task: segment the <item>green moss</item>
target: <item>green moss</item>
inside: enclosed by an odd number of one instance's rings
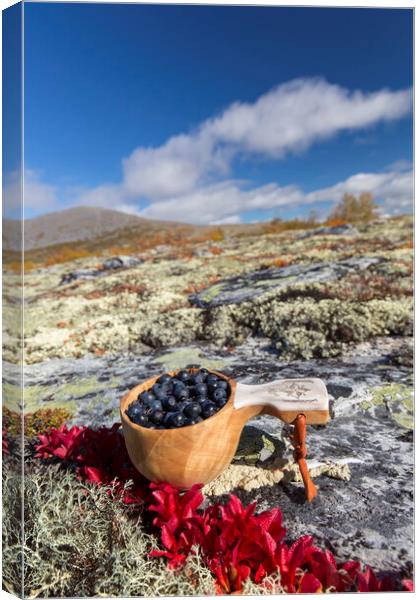
[[[215,284],[207,290],[206,294],[202,296],[202,300],[209,303],[210,302],[215,298],[217,297],[219,293],[223,290],[223,284]]]
[[[223,360],[209,359],[201,353],[199,349],[195,348],[185,348],[183,349],[166,353],[155,359],[155,363],[163,365],[166,370],[174,370],[182,368],[189,364],[198,364],[203,367],[217,369],[222,368],[227,363]]]
[[[389,385],[378,387],[371,390],[372,399],[361,403],[361,407],[367,410],[375,406],[385,405],[393,419],[402,427],[412,430],[414,427],[414,393],[412,388],[403,384],[394,383]]]
[[[45,433],[54,428],[58,428],[72,417],[72,413],[63,408],[48,408],[46,409],[40,409],[24,416],[24,427],[25,435],[31,438],[41,433]],[[9,410],[7,407],[3,407],[3,427],[10,435],[18,435],[21,431],[22,421],[20,413]]]

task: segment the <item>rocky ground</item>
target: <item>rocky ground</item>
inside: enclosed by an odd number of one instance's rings
[[[226,472],[204,489],[209,498],[235,491],[246,503],[257,499],[259,508],[281,507],[290,539],[307,532],[342,559],[359,558],[379,570],[411,574],[413,557],[413,409],[412,364],[412,220],[402,218],[358,228],[345,228],[339,232],[291,232],[252,237],[238,237],[191,246],[155,248],[105,269],[104,262],[112,256],[75,261],[32,271],[26,277],[25,413],[41,407],[65,407],[72,415],[72,423],[96,426],[117,421],[119,397],[137,382],[164,370],[195,364],[217,368],[246,383],[264,382],[281,377],[320,377],[326,382],[331,401],[332,421],[325,427],[308,427],[309,466],[320,492],[312,504],[305,504],[302,485],[292,459],[287,426],[272,417],[262,416],[249,422],[243,433],[235,460]],[[18,353],[14,339],[18,302],[15,277],[10,273],[4,285],[7,317],[4,321],[5,405],[17,411],[20,403]]]

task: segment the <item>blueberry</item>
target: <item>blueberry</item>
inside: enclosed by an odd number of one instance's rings
[[[166,389],[162,388],[155,394],[155,395],[158,400],[162,401],[167,397],[168,393]]]
[[[172,393],[176,394],[175,393],[183,389],[186,389],[186,385],[182,382],[178,380],[174,380],[174,382],[172,388]]]
[[[186,416],[191,418],[194,419],[200,415],[201,413],[201,407],[199,404],[190,402],[184,407],[183,411]]]
[[[183,426],[185,422],[185,418],[183,414],[179,412],[171,412],[170,415],[169,423],[174,427],[181,427]]]
[[[226,399],[226,392],[224,389],[216,388],[213,393],[212,396],[213,401],[217,404],[219,404],[219,401]]]
[[[162,411],[163,407],[162,406],[162,402],[158,399],[157,399],[152,402],[149,403],[148,406],[152,411]]]
[[[224,379],[219,379],[217,383],[217,387],[223,389],[227,390],[228,386],[228,385],[227,381],[223,380]]]
[[[152,401],[155,400],[155,397],[151,392],[147,391],[143,391],[138,397],[143,403],[147,404],[147,403]]]
[[[135,414],[139,413],[139,414],[143,412],[143,409],[141,405],[138,401],[135,401],[130,404],[126,411],[126,414],[130,417]]]
[[[170,375],[168,374],[163,374],[158,378],[157,383],[161,385],[163,384],[165,385],[172,382],[172,379]]]
[[[226,396],[223,396],[223,397],[217,400],[218,401],[214,400],[214,401],[219,409],[224,406],[227,402],[228,401]]]
[[[149,406],[151,405],[145,405],[144,408],[144,414],[149,418],[153,411],[153,409]]]
[[[174,412],[168,412],[164,414],[162,422],[165,427],[170,428],[171,426],[170,420],[173,413]]]
[[[193,385],[197,385],[203,383],[204,379],[204,375],[200,373],[196,373],[190,378]]]
[[[206,383],[209,384],[211,382],[215,382],[216,384],[219,380],[219,378],[217,376],[213,374],[209,374],[206,380]]]
[[[213,392],[217,387],[217,381],[212,380],[210,381],[209,382],[207,378],[206,386],[207,385],[208,392]]]
[[[157,410],[153,411],[150,418],[152,422],[156,424],[160,424],[163,419],[164,415],[164,413],[160,410]]]
[[[207,369],[205,368],[200,368],[199,373],[203,379],[203,382],[208,377],[209,373]]]
[[[168,411],[172,411],[175,407],[177,404],[175,397],[171,395],[167,397],[162,401],[162,406],[164,410]]]
[[[185,407],[189,404],[190,404],[190,401],[188,400],[182,400],[175,405],[177,406],[173,409],[174,411],[183,412]]]
[[[207,385],[203,383],[198,383],[200,384],[196,384],[194,389],[195,389],[196,396],[205,396],[207,393]]]
[[[156,395],[158,395],[161,391],[161,385],[157,383],[156,383],[152,386],[151,391]]]
[[[137,424],[142,424],[143,419],[144,417],[147,421],[147,418],[144,414],[144,412],[143,407],[137,402],[133,402],[128,408],[126,412],[131,421]]]
[[[161,390],[163,394],[168,395],[171,393],[172,393],[173,387],[173,385],[171,381],[169,382],[160,384],[161,386]]]
[[[186,399],[189,397],[189,393],[187,389],[185,388],[181,389],[177,388],[175,389],[174,390],[174,395],[177,400],[181,400]]]
[[[207,418],[211,416],[215,413],[217,409],[215,405],[212,401],[207,401],[202,404],[202,414],[204,418]]]
[[[177,379],[185,383],[190,379],[190,374],[185,370],[180,370],[177,375]]]

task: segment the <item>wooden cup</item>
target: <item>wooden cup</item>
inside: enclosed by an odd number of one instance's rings
[[[210,371],[229,383],[231,392],[228,401],[223,408],[214,415],[197,424],[174,429],[148,429],[133,423],[126,414],[127,407],[145,390],[149,390],[159,377],[151,378],[130,390],[121,400],[120,411],[125,443],[132,463],[145,477],[154,482],[165,481],[181,489],[186,489],[197,483],[205,484],[218,476],[230,463],[235,454],[243,427],[250,418],[260,414],[268,414],[276,416],[288,423],[292,423],[299,415],[304,414],[308,424],[324,424],[329,420],[328,401],[328,394],[324,384],[320,379],[296,379],[280,380],[260,385],[249,385],[241,384],[219,372]],[[175,375],[178,371],[172,371],[170,375]],[[192,373],[198,369],[188,369]]]

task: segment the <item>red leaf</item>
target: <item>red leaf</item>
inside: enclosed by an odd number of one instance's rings
[[[350,560],[352,561],[348,561],[342,565],[342,569],[344,569],[348,574],[353,581],[355,580],[359,571],[361,566],[359,561],[358,561]]]
[[[298,592],[301,593],[322,593],[323,589],[321,582],[313,575],[309,573],[305,573],[300,581]]]
[[[403,589],[410,592],[414,592],[414,585],[413,580],[405,579],[402,580]]]
[[[92,467],[85,467],[84,470],[85,478],[89,481],[91,481],[97,483],[103,483],[103,476],[100,470],[96,468]]]
[[[9,445],[6,435],[7,437],[7,432],[6,430],[2,430],[2,453],[4,454],[8,454],[10,453],[9,449]]]
[[[255,575],[255,579],[254,577],[256,583],[260,583],[264,578],[267,574],[262,564],[260,564]]]
[[[168,527],[165,525],[162,526],[161,536],[161,540],[164,546],[169,550],[173,550],[178,547],[175,537]]]
[[[97,430],[74,426],[69,430],[65,425],[39,437],[35,456],[45,459],[58,459],[66,466],[76,470],[79,477],[97,484],[113,485],[113,490],[122,495],[125,503],[137,503],[148,497],[148,510],[154,513],[153,523],[159,532],[163,550],[151,552],[150,556],[159,556],[167,559],[169,568],[178,568],[183,565],[193,546],[199,545],[201,554],[216,578],[218,592],[239,593],[248,577],[255,582],[260,582],[268,575],[280,571],[282,585],[288,592],[341,591],[353,591],[356,587],[364,591],[394,590],[397,584],[388,577],[378,580],[369,566],[362,573],[359,562],[349,560],[338,569],[331,551],[323,551],[312,545],[312,537],[308,535],[298,539],[289,548],[283,541],[286,531],[282,523],[282,514],[279,508],[257,514],[255,502],[245,507],[237,496],[231,495],[226,505],[217,503],[200,511],[203,498],[199,484],[184,493],[167,483],[148,483],[134,468],[128,456],[119,423],[110,428],[102,427]],[[413,591],[413,581],[404,579],[401,584],[405,590]],[[124,484],[131,479],[133,483],[129,490],[124,490]],[[3,448],[5,448],[5,435],[3,431]]]

